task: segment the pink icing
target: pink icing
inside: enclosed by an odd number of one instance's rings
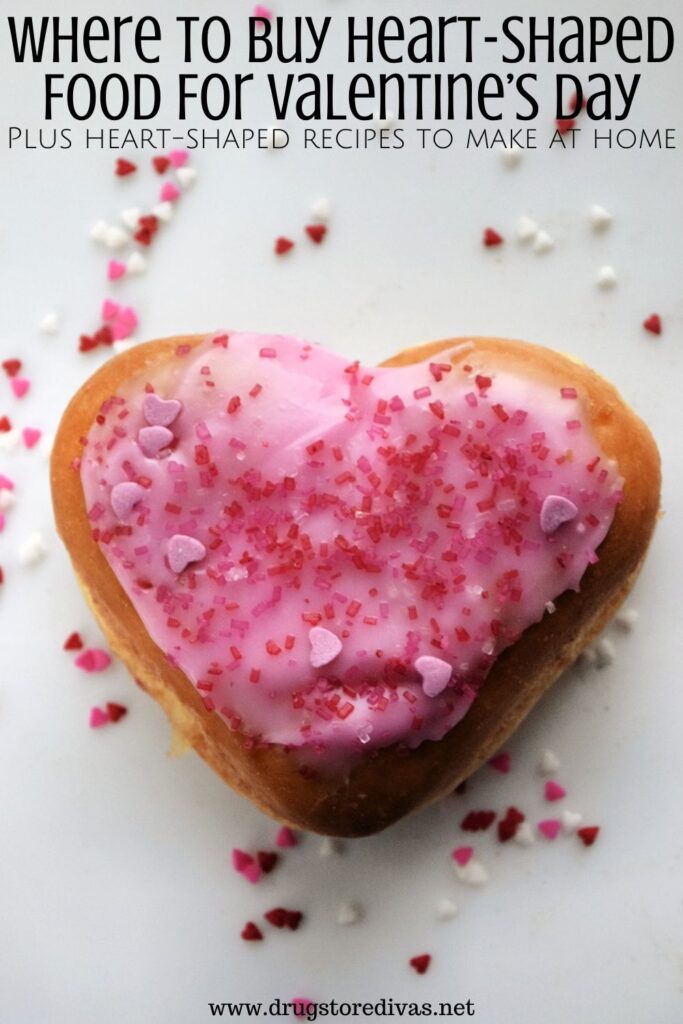
[[[578,584],[610,527],[620,497],[618,468],[601,454],[583,414],[580,397],[504,372],[483,376],[473,359],[452,367],[445,352],[438,363],[367,369],[291,337],[220,334],[193,349],[183,345],[172,360],[142,371],[104,405],[88,436],[80,473],[93,535],[155,642],[196,686],[208,708],[245,736],[245,743],[280,743],[324,764],[396,742],[411,748],[440,738],[464,716],[498,654],[544,614],[548,603]],[[541,526],[541,509],[548,496],[558,496],[576,505],[577,515],[548,536]],[[112,511],[112,488],[134,481],[146,492],[124,523]],[[151,391],[180,410],[168,427],[148,424]],[[174,571],[169,560],[181,537],[182,554],[205,554]],[[331,660],[332,644],[327,632],[341,645]]]

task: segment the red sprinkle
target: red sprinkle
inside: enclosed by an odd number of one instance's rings
[[[491,768],[501,773],[506,774],[510,771],[511,763],[511,758],[509,753],[505,752],[500,752],[500,753],[491,758],[488,763]]]
[[[241,938],[246,941],[263,941],[263,935],[261,931],[254,922],[248,920],[241,933]]]
[[[593,845],[597,837],[600,830],[599,826],[586,826],[577,830],[577,834],[585,846],[589,847]]]
[[[409,962],[410,966],[420,975],[425,974],[431,962],[431,955],[427,954],[423,954],[411,958]]]
[[[257,851],[257,860],[263,872],[267,874],[273,870],[279,861],[279,856],[277,853],[270,851]]]
[[[128,713],[127,707],[114,702],[107,702],[106,707],[110,720],[114,723],[118,721]]]
[[[170,160],[164,156],[154,156],[152,162],[154,168],[158,174],[163,175],[170,166]]]
[[[294,242],[288,238],[283,236],[281,236],[275,239],[274,250],[277,255],[283,255],[293,248]]]
[[[576,127],[576,119],[572,118],[560,118],[556,120],[556,127],[558,132],[563,135],[572,129]]]
[[[120,177],[128,176],[137,170],[137,165],[125,159],[117,159],[115,170],[115,174]]]
[[[470,811],[461,822],[460,826],[463,831],[483,831],[490,827],[496,817],[496,812],[483,810],[481,811]]]
[[[659,336],[662,332],[662,325],[660,316],[657,313],[653,314],[643,321],[643,325],[644,329],[653,334]]]
[[[11,422],[7,416],[5,415],[0,417],[0,432],[9,432],[12,428]]]
[[[299,911],[286,909],[286,908],[277,907],[265,913],[264,918],[275,927],[280,928],[288,928],[293,931],[297,930],[303,918],[303,913]]]
[[[506,842],[514,837],[520,824],[525,820],[525,816],[516,807],[512,806],[508,808],[504,817],[498,824],[497,828],[499,841]]]
[[[67,651],[77,650],[81,650],[84,645],[82,638],[78,632],[72,632],[63,644],[63,649]]]
[[[2,366],[6,373],[10,378],[16,376],[20,371],[22,367],[22,362],[18,359],[9,359],[2,362]]]
[[[315,244],[320,244],[323,240],[327,232],[326,226],[321,224],[315,224],[305,226],[305,232]]]
[[[483,244],[487,247],[492,247],[501,245],[504,241],[504,239],[498,232],[491,228],[485,228],[483,235]]]

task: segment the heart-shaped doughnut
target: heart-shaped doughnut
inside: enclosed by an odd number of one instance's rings
[[[448,791],[495,752],[548,686],[613,614],[635,578],[649,542],[659,505],[659,461],[651,435],[610,386],[582,365],[542,348],[487,338],[442,342],[405,353],[379,368],[366,368],[296,338],[223,333],[140,345],[108,362],[77,394],[63,418],[53,453],[52,482],[56,519],[82,586],[113,648],[168,713],[175,727],[229,783],[283,821],[340,836],[366,834]]]

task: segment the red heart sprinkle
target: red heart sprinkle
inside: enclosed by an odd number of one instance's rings
[[[153,167],[157,172],[158,174],[163,175],[170,166],[170,162],[168,158],[164,156],[155,156],[152,160]]]
[[[305,232],[315,244],[320,244],[324,238],[327,232],[326,226],[321,224],[314,224],[305,226]]]
[[[138,222],[141,227],[154,232],[159,228],[159,221],[157,217],[153,215],[144,215],[140,217]]]
[[[293,931],[297,930],[303,918],[303,914],[301,912],[278,907],[265,913],[264,918],[275,927],[280,928],[286,927]]]
[[[263,934],[254,922],[248,921],[241,932],[241,938],[247,941],[259,941],[263,940]]]
[[[279,859],[279,857],[277,853],[269,851],[257,851],[257,858],[259,865],[264,873],[270,873],[275,867]]]
[[[12,428],[11,423],[9,419],[6,415],[0,416],[0,432],[9,432]]]
[[[106,702],[106,709],[112,722],[117,722],[127,714],[128,710],[125,706],[114,702]]]
[[[79,352],[87,352],[92,350],[97,347],[98,343],[92,336],[85,335],[81,335],[79,341]]]
[[[484,831],[492,824],[496,817],[496,812],[483,810],[481,811],[470,811],[462,821],[460,826],[463,831]]]
[[[114,339],[111,329],[108,325],[104,325],[95,333],[92,340],[94,341],[95,345],[99,345],[112,346]]]
[[[499,841],[505,842],[513,838],[516,834],[519,826],[526,818],[516,807],[513,806],[508,808],[504,818],[498,824],[497,828]]]
[[[117,159],[115,171],[116,175],[121,177],[129,175],[133,173],[137,170],[137,165],[125,159]]]
[[[411,958],[409,962],[410,966],[419,974],[424,974],[427,970],[431,961],[431,955],[427,954],[423,954]]]
[[[136,241],[143,245],[148,246],[150,245],[154,237],[153,232],[146,228],[140,228],[133,236]]]
[[[501,245],[504,241],[503,237],[498,232],[491,228],[485,228],[483,235],[483,244],[487,247],[492,247]]]
[[[662,331],[662,325],[660,316],[657,313],[653,314],[643,321],[643,325],[644,329],[653,334],[657,335],[661,335]]]
[[[284,236],[280,236],[275,240],[274,250],[277,255],[281,255],[284,254],[293,248],[294,242]]]
[[[577,830],[577,834],[585,846],[592,846],[596,839],[600,830],[599,826],[586,826],[588,827],[583,827]]]
[[[81,650],[84,646],[82,638],[78,632],[72,632],[62,646],[65,651]]]
[[[18,374],[22,367],[22,362],[17,359],[10,359],[3,361],[2,366],[8,376],[13,377]]]
[[[4,582],[4,573],[2,567],[0,567],[0,584],[1,586]]]
[[[561,118],[556,120],[556,127],[558,132],[563,135],[576,126],[576,119],[570,118]]]

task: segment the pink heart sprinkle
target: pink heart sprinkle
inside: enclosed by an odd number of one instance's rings
[[[116,316],[120,308],[119,304],[105,298],[101,308],[101,316],[104,321],[110,321]]]
[[[143,414],[149,425],[168,427],[178,416],[182,408],[182,403],[175,399],[163,399],[153,393],[146,395],[143,401]]]
[[[544,500],[540,515],[540,523],[542,531],[547,535],[554,533],[561,525],[574,519],[578,513],[578,508],[571,500],[559,495],[548,495]]]
[[[135,507],[145,494],[145,489],[137,483],[132,481],[124,481],[113,485],[110,496],[110,501],[111,507],[116,517],[120,520],[126,519],[132,512]]]
[[[90,712],[89,721],[90,728],[99,728],[109,723],[110,719],[108,714],[97,707],[93,707]]]
[[[259,4],[254,7],[253,17],[258,18],[264,20],[272,20],[272,11],[264,6]]]
[[[184,165],[187,161],[189,157],[189,152],[185,149],[176,149],[168,153],[168,158],[171,164],[174,168],[178,168]]]
[[[511,764],[511,758],[509,753],[505,752],[501,752],[489,760],[489,765],[495,770],[506,775],[510,770]]]
[[[245,867],[241,872],[243,875],[250,883],[255,884],[261,879],[262,874],[262,870],[258,864],[255,861]]]
[[[181,192],[173,182],[168,181],[164,183],[160,191],[160,200],[163,202],[172,202],[180,198]]]
[[[456,847],[452,852],[452,858],[460,867],[465,867],[472,857],[474,852],[472,846]]]
[[[145,456],[152,458],[158,457],[160,452],[169,447],[174,438],[173,433],[167,428],[163,426],[148,426],[140,429],[138,433],[138,443]]]
[[[232,851],[232,865],[236,871],[241,872],[250,864],[254,864],[254,858],[246,852],[238,848],[234,848]]]
[[[116,340],[123,340],[129,337],[137,327],[138,321],[137,315],[133,309],[128,307],[118,309],[117,314],[112,318],[111,327],[113,338]]]
[[[540,821],[537,826],[539,832],[545,836],[548,840],[554,840],[557,836],[561,827],[561,821],[558,819],[545,819],[547,820]]]
[[[288,826],[284,826],[279,829],[276,838],[276,845],[281,848],[290,848],[298,845],[298,841],[292,830]]]
[[[3,531],[5,527],[6,521],[5,517],[3,513],[0,513],[0,532],[2,532]]]
[[[452,670],[450,665],[441,659],[426,655],[415,660],[415,667],[422,678],[422,684],[425,695],[429,697],[437,697],[446,687],[451,678]]]
[[[27,427],[22,430],[22,436],[25,447],[29,449],[34,447],[40,439],[42,435],[39,429]]]
[[[15,377],[11,379],[10,384],[12,391],[17,398],[22,398],[27,392],[30,386],[30,382],[24,378]]]
[[[293,1012],[295,1017],[302,1018],[309,1015],[309,1010],[315,1006],[315,1003],[311,1000],[305,997],[294,997],[291,1001]]]
[[[170,538],[168,550],[168,560],[170,568],[174,573],[179,574],[190,564],[199,561],[206,556],[206,548],[200,541],[193,537],[181,534],[177,534]],[[164,428],[147,428],[151,429],[166,429]]]
[[[561,799],[566,796],[566,791],[560,784],[553,780],[549,780],[545,783],[544,794],[546,801],[556,801]]]
[[[89,648],[81,652],[77,657],[74,662],[76,666],[87,672],[98,672],[107,668],[111,663],[111,657],[107,652],[101,649],[93,648]]]
[[[107,271],[107,275],[108,279],[113,281],[122,277],[126,272],[126,264],[116,260],[112,260],[108,262]]]
[[[0,490],[5,489],[10,490],[14,490],[14,482],[10,479],[0,472]]]
[[[313,668],[320,668],[330,663],[339,655],[343,646],[342,642],[335,634],[323,627],[313,627],[308,634],[311,647],[310,654],[310,663]]]

